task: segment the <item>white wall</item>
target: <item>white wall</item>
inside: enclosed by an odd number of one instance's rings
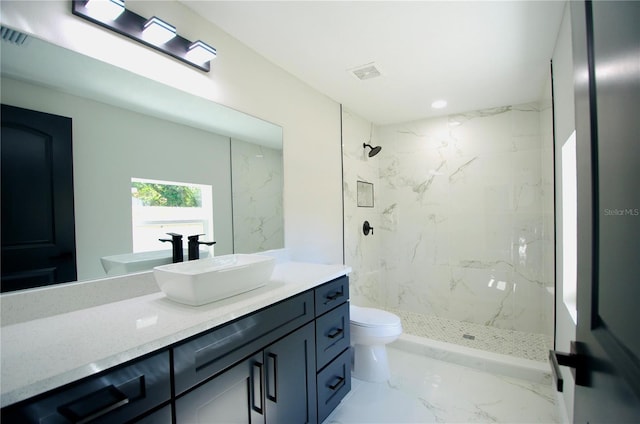
[[[203,39],[216,47],[218,52],[210,73],[205,74],[118,35],[89,23],[72,15],[70,2],[66,0],[36,1],[1,1],[2,24],[56,44],[126,69],[279,125],[283,127],[285,246],[291,250],[293,259],[327,263],[342,263],[342,210],[340,128],[340,105],[266,60],[181,4],[174,1],[127,1],[127,7],[143,16],[157,15],[177,26],[179,34],[189,39]]]
[[[131,177],[211,185],[213,189],[214,229],[217,255],[233,252],[231,193],[230,141],[227,137],[159,119],[45,88],[2,78],[1,103],[72,118],[74,192],[78,281],[106,276],[98,258],[132,251]],[[170,249],[168,245],[158,242],[157,250]]]

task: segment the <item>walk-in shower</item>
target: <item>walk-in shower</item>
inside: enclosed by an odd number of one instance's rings
[[[353,304],[386,309],[400,316],[407,334],[543,362],[550,347],[553,331],[554,255],[553,145],[550,102],[541,102],[496,108],[375,128],[371,144],[384,145],[387,152],[375,161],[364,161],[356,146],[355,128],[366,134],[366,124],[346,115],[344,122],[355,137],[345,140],[345,260],[354,270],[351,279]],[[376,186],[375,208],[360,208],[349,199],[351,186],[359,179],[365,179]],[[363,220],[368,220],[376,230],[374,236],[360,236]]]

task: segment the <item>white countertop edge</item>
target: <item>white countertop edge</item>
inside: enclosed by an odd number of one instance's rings
[[[326,265],[289,262],[277,265],[268,284],[255,290],[234,297],[198,307],[176,304],[160,292],[50,317],[3,327],[0,334],[2,342],[2,378],[0,382],[0,407],[4,407],[59,387],[170,346],[175,343],[209,330],[350,273],[352,268],[344,265]],[[56,354],[65,355],[63,349],[44,352],[38,349],[21,353],[15,342],[22,334],[45,333],[48,322],[63,326],[65,322],[75,322],[81,317],[109,316],[121,309],[129,309],[136,307],[149,310],[157,310],[162,318],[164,312],[170,320],[181,315],[193,318],[184,324],[171,327],[166,333],[143,341],[139,344],[130,341],[122,350],[114,350],[105,345],[105,355],[97,354],[93,357],[85,355],[71,366],[63,361],[69,362],[69,357],[61,356],[65,360],[55,363]],[[46,363],[51,365],[48,370],[35,374],[29,364]],[[113,324],[104,317],[100,320],[91,324],[97,329],[109,327]],[[100,340],[107,346],[110,342],[109,337]]]

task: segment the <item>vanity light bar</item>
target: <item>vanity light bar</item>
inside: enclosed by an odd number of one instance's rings
[[[210,72],[210,60],[216,57],[216,49],[199,40],[192,42],[178,35],[175,27],[155,16],[149,19],[143,17],[129,10],[124,7],[124,0],[72,0],[72,14],[129,38],[172,57],[205,72]],[[114,11],[110,16],[96,10],[110,8]],[[119,6],[121,10],[119,14],[114,14]],[[155,38],[159,34],[163,34],[163,38]],[[102,6],[97,8],[98,3]]]

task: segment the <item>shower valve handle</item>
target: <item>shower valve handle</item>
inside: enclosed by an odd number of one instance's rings
[[[373,227],[371,227],[369,222],[367,221],[365,221],[363,225],[363,232],[365,236],[370,234],[369,233],[370,231],[373,236]]]

